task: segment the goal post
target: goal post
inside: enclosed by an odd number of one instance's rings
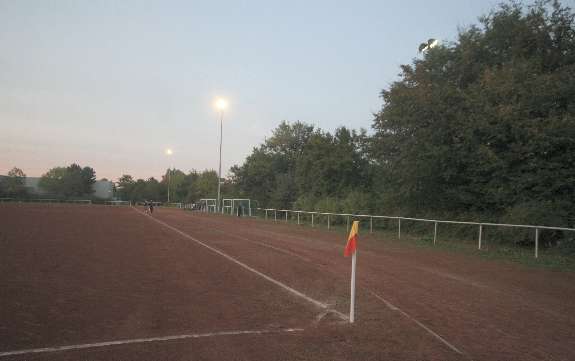
[[[224,198],[222,201],[222,213],[226,213],[233,214],[232,201],[232,199]]]
[[[217,206],[216,208],[217,203],[216,199],[200,199],[199,204],[200,202],[200,210],[206,212],[214,212],[214,214],[217,210]]]
[[[252,214],[251,209],[251,199],[239,198],[228,198],[223,200],[223,213],[228,213],[231,215],[243,216],[247,216],[251,217]]]

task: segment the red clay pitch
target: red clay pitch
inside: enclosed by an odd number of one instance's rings
[[[359,234],[356,324],[348,325],[338,314],[348,314],[350,261],[342,255],[346,237],[334,232],[256,220],[202,214],[157,208],[152,218],[128,207],[57,205],[4,204],[0,206],[0,360],[456,360],[508,360],[575,359],[575,341],[572,334],[575,324],[575,275],[568,273],[554,272],[453,254],[410,248]],[[191,337],[58,351],[2,355],[14,351],[179,335]]]

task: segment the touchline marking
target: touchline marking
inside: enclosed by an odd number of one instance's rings
[[[337,249],[341,247],[333,244],[333,243],[315,239],[311,241],[309,238],[305,238],[297,236],[281,233],[271,231],[260,228],[258,228],[258,232],[271,234],[272,235],[283,238],[290,238],[307,242],[312,242],[325,244],[330,246],[330,248]],[[195,219],[200,219],[203,221],[216,225],[222,225],[222,223],[211,220],[209,220],[204,217],[198,217],[194,215],[189,215]]]
[[[236,235],[217,229],[213,229],[213,231],[243,240],[265,247],[276,250],[278,252],[287,254],[305,261],[311,263],[312,261],[308,258],[282,248],[276,247],[264,242],[251,239],[242,236]],[[207,223],[221,225],[220,223],[207,221]],[[199,219],[199,218],[193,217]]]
[[[311,260],[310,259],[285,249],[273,246],[268,244],[264,242],[254,240],[241,236],[231,234],[227,232],[216,229],[213,229],[213,231],[243,240],[265,247],[276,250],[278,252],[287,254],[305,261],[307,262],[311,262]]]
[[[368,290],[372,295],[381,301],[390,309],[398,312],[407,318],[411,320],[426,331],[458,354],[465,355],[465,354],[438,334],[425,325],[402,310],[401,309],[374,292],[370,290]]]
[[[250,335],[255,334],[290,333],[304,331],[302,328],[289,328],[288,329],[268,330],[250,330],[228,331],[206,333],[177,335],[158,337],[120,340],[94,343],[61,346],[30,349],[2,352],[0,352],[0,357],[41,353],[46,353],[94,348],[110,346],[143,343],[167,341],[173,340],[190,339],[221,336]]]
[[[349,320],[347,316],[340,312],[331,308],[326,304],[316,300],[308,296],[301,292],[296,290],[277,280],[253,268],[229,255],[211,246],[168,224],[160,220],[145,214],[136,208],[132,208],[137,212],[162,225],[170,229],[184,237],[189,239],[229,260],[272,283],[303,299],[322,309],[327,310],[339,316],[342,320],[346,321]]]

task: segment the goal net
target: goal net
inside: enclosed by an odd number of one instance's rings
[[[233,199],[229,198],[227,199],[223,199],[223,203],[222,210],[223,213],[228,213],[232,215],[241,216],[251,216],[251,199]]]

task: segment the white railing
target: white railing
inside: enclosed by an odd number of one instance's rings
[[[172,202],[170,203],[165,203],[161,205],[165,207],[179,208],[183,208],[183,204],[179,202]]]
[[[104,203],[105,205],[116,206],[132,206],[131,201],[126,201],[115,200],[111,201],[105,201]]]
[[[534,250],[534,256],[538,259],[539,247],[539,238],[540,230],[555,230],[571,232],[575,232],[575,228],[545,226],[533,225],[508,224],[500,223],[443,220],[393,216],[358,214],[320,212],[266,208],[254,208],[257,210],[264,211],[266,220],[272,216],[269,214],[273,212],[274,221],[278,222],[278,214],[285,214],[285,222],[288,222],[288,214],[295,214],[297,219],[297,225],[301,224],[301,214],[311,215],[311,227],[315,226],[314,219],[314,215],[327,216],[327,228],[330,229],[331,217],[346,217],[347,230],[349,231],[350,223],[351,218],[368,218],[370,222],[370,233],[373,233],[373,219],[383,219],[396,220],[398,228],[398,239],[401,239],[401,220],[432,223],[434,223],[434,230],[433,245],[437,240],[438,224],[457,224],[478,226],[478,249],[482,250],[482,244],[483,228],[487,226],[494,227],[508,227],[528,229],[535,229],[534,238],[535,243]]]
[[[60,204],[61,203],[84,204],[92,204],[92,200],[70,199],[48,199],[44,198],[32,199],[28,199],[6,198],[0,198],[0,203],[47,203],[52,204],[56,203]]]

